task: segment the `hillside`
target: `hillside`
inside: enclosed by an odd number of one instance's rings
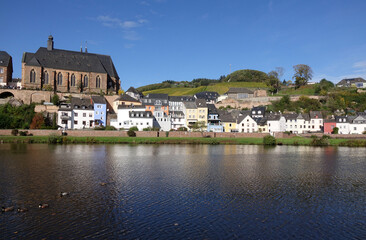
[[[267,85],[263,82],[221,82],[216,84],[212,84],[208,86],[202,86],[194,88],[183,88],[185,87],[179,88],[180,87],[172,88],[165,88],[147,91],[144,91],[143,94],[146,95],[150,93],[163,93],[172,96],[193,95],[199,92],[206,91],[212,91],[220,93],[218,94],[223,94],[229,90],[229,88],[234,87],[257,88],[267,88]]]

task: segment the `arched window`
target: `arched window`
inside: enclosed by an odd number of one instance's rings
[[[86,74],[84,77],[84,87],[88,87],[88,78]]]
[[[96,88],[100,88],[100,78],[98,75],[96,78]]]
[[[44,84],[48,84],[49,82],[49,75],[47,71],[45,71],[44,74]]]
[[[36,73],[34,69],[32,69],[30,73],[30,81],[31,83],[35,83],[36,77]]]
[[[57,76],[57,85],[62,85],[62,74],[60,71]]]
[[[73,73],[71,76],[71,80],[70,85],[73,87],[76,85],[75,76]]]

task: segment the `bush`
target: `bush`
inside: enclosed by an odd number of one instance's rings
[[[134,130],[130,129],[127,131],[127,135],[130,137],[136,137],[136,134]]]
[[[52,134],[48,136],[48,143],[51,144],[63,143],[63,138],[64,137],[60,136],[54,134]]]
[[[17,136],[19,132],[17,129],[13,129],[11,132],[11,133],[13,136]]]
[[[93,129],[96,130],[105,130],[107,129],[103,126],[97,126]]]
[[[110,130],[108,131],[113,130],[118,130],[113,126],[107,126],[106,125],[105,130]]]
[[[272,135],[268,135],[264,137],[263,138],[263,144],[266,145],[276,145],[276,141],[275,137],[271,136]]]
[[[129,129],[130,130],[135,131],[139,131],[137,126],[134,126]]]
[[[19,131],[19,135],[22,136],[27,136],[28,135],[28,131]]]
[[[333,134],[338,134],[339,132],[339,128],[338,127],[334,127],[332,133]]]
[[[320,138],[319,138],[316,136],[313,135],[311,136],[312,140],[310,143],[311,146],[328,146],[329,144],[329,139],[330,137],[326,135],[324,135]]]
[[[180,127],[176,130],[181,131],[186,131],[189,130],[185,127]]]

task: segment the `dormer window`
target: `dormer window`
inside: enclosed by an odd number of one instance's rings
[[[255,111],[252,111],[253,116],[255,113]]]
[[[261,111],[259,109],[258,114],[261,114]]]

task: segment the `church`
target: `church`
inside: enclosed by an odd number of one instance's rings
[[[53,37],[50,35],[47,42],[47,48],[41,47],[34,53],[24,52],[22,59],[22,87],[28,89],[51,90],[57,92],[86,93],[94,94],[107,93],[113,93],[117,94],[120,87],[120,80],[112,60],[110,56],[90,53],[87,52],[87,48],[84,52],[71,51],[58,49],[54,49],[54,44]]]

